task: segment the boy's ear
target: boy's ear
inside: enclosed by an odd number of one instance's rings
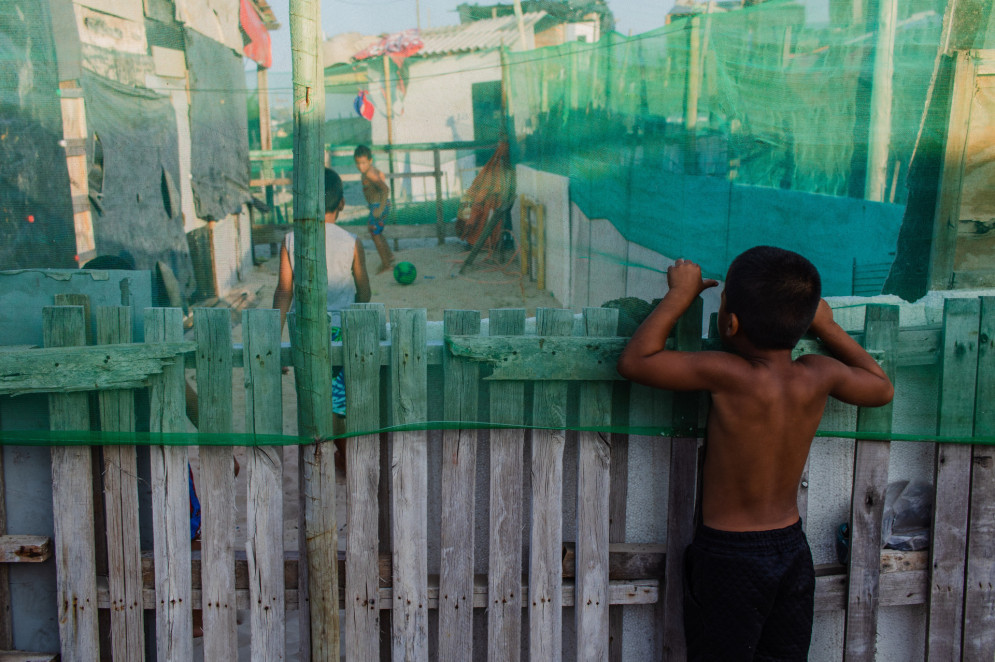
[[[735,313],[728,313],[726,316],[726,324],[725,333],[726,337],[734,337],[738,332],[740,327],[738,317]]]

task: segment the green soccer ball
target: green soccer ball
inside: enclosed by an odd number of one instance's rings
[[[414,282],[417,275],[417,271],[414,265],[409,262],[405,261],[397,264],[394,268],[393,272],[394,278],[399,284],[408,285]]]

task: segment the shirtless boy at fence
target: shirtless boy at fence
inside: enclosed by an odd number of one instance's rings
[[[711,393],[705,453],[701,510],[702,520],[685,555],[685,630],[689,660],[806,660],[812,632],[815,579],[812,558],[800,521],[796,497],[801,474],[828,397],[863,407],[882,406],[893,398],[893,387],[883,370],[833,319],[831,308],[821,298],[821,281],[816,269],[804,256],[763,245],[744,252],[730,265],[718,315],[719,334],[728,351],[684,352],[667,350],[664,343],[677,321],[701,292],[718,284],[714,279],[702,279],[699,265],[682,259],[668,269],[669,292],[634,334],[617,364],[621,376],[657,388],[682,391],[701,390]],[[833,356],[807,355],[792,361],[791,350],[806,331],[819,338]]]

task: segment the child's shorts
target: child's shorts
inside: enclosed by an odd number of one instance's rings
[[[807,659],[813,624],[815,577],[811,553],[800,522],[779,530],[752,532],[727,532],[700,526],[684,555],[684,620],[689,660],[754,660],[803,661]]]
[[[385,227],[385,222],[390,212],[390,202],[384,202],[382,208],[382,214],[378,217],[374,214],[374,210],[381,205],[373,204],[368,204],[369,210],[368,227],[372,236],[381,235]]]

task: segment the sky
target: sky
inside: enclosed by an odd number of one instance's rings
[[[459,20],[455,8],[462,0],[321,0],[322,26],[326,37],[346,32],[357,32],[368,34],[390,33],[417,27],[420,13],[422,28],[458,24]],[[616,29],[623,34],[636,34],[664,25],[666,15],[673,4],[673,0],[607,0],[616,20]],[[271,33],[273,45],[273,72],[289,72],[291,68],[289,21],[289,0],[277,0],[269,2],[282,27]],[[491,0],[476,0],[470,4],[492,4]]]

